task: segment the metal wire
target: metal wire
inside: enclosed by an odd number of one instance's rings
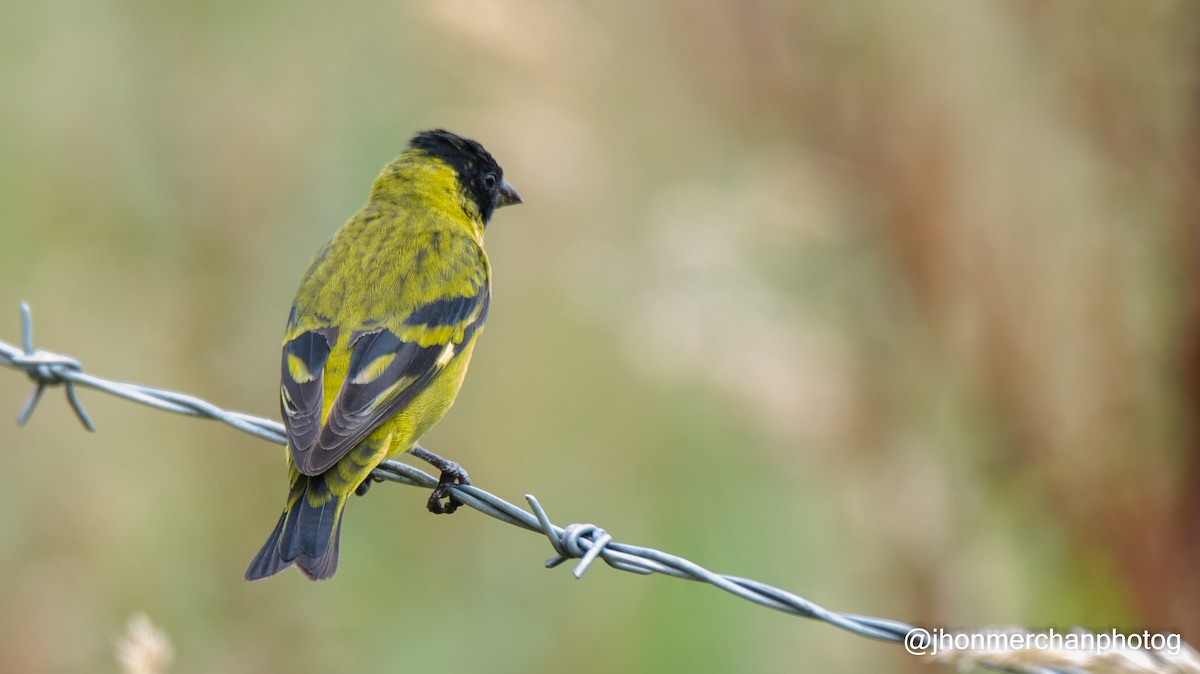
[[[929,635],[920,627],[894,620],[836,612],[787,591],[754,580],[715,573],[684,558],[650,548],[616,542],[605,530],[592,524],[554,525],[534,495],[524,495],[532,513],[473,485],[455,485],[450,491],[465,505],[498,520],[546,536],[556,553],[544,563],[549,569],[571,559],[579,559],[572,572],[578,579],[597,558],[616,569],[644,575],[659,574],[707,583],[748,601],[793,615],[818,620],[867,638],[902,644],[916,632]],[[113,381],[85,373],[79,360],[33,347],[31,311],[27,303],[21,303],[22,349],[0,340],[0,365],[25,371],[36,386],[17,417],[18,425],[25,425],[49,386],[64,385],[69,405],[88,431],[96,428],[76,396],[76,386],[94,389],[157,409],[219,421],[241,431],[278,444],[286,444],[285,428],[279,422],[227,410],[194,396],[136,384]],[[425,488],[434,488],[438,479],[407,464],[389,460],[377,467],[371,478]],[[1074,674],[1087,671],[1076,666],[1068,668],[1047,668],[1032,662],[1016,665],[974,657],[970,662],[990,669],[1021,674]]]

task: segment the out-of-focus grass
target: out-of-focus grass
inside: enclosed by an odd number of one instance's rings
[[[487,236],[496,276],[494,308],[459,404],[426,444],[464,463],[482,486],[511,498],[535,492],[558,522],[593,520],[624,540],[674,551],[715,569],[777,583],[837,609],[954,626],[998,624],[1174,627],[1197,641],[1194,527],[1197,404],[1183,393],[1192,269],[1186,187],[1194,184],[1196,11],[1185,3],[1077,7],[1074,3],[666,3],[412,2],[184,4],[8,0],[0,33],[0,336],[16,341],[18,299],[32,302],[39,345],[79,357],[95,373],[188,391],[242,411],[276,415],[278,335],[297,280],[315,249],[362,201],[373,176],[417,128],[442,125],[484,141],[527,202],[498,214]],[[909,666],[900,650],[749,606],[698,585],[593,570],[581,581],[539,568],[547,543],[468,513],[434,519],[415,490],[379,487],[350,506],[337,579],[312,585],[293,573],[251,585],[240,574],[275,520],[285,491],[280,450],[223,428],[83,394],[100,432],[85,434],[53,395],[25,430],[0,430],[6,464],[0,497],[0,670],[25,672],[114,670],[112,644],[130,613],[145,611],[174,641],[174,672],[398,670],[576,671],[869,671]],[[0,374],[0,411],[19,409],[26,382]]]

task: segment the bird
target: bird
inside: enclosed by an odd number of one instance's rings
[[[421,447],[417,441],[446,414],[462,385],[473,350],[487,318],[491,296],[491,267],[484,248],[484,231],[496,209],[523,202],[494,158],[481,144],[440,128],[417,132],[400,155],[386,165],[375,180],[367,202],[318,251],[302,279],[289,315],[282,348],[280,403],[287,437],[288,495],[278,523],[245,572],[247,581],[269,577],[294,564],[311,580],[329,579],[337,570],[342,517],[350,495],[367,491],[372,470],[382,462],[408,452],[442,471],[427,508],[436,513],[451,513],[460,503],[449,494],[453,484],[469,484],[469,476],[457,465]]]

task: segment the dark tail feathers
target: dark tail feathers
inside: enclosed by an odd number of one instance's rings
[[[330,491],[322,476],[310,477],[294,473],[287,506],[266,542],[251,562],[245,573],[246,580],[256,580],[276,574],[294,563],[310,579],[319,580],[331,577],[337,568],[342,511],[347,497],[339,497]]]

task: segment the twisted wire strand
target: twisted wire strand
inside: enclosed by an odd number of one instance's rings
[[[650,548],[617,542],[599,526],[577,523],[562,527],[553,524],[535,496],[525,494],[532,513],[474,485],[455,485],[450,489],[461,503],[500,521],[546,536],[556,553],[545,562],[548,569],[571,559],[579,559],[572,572],[578,579],[597,558],[614,568],[643,575],[658,574],[707,583],[751,602],[789,614],[821,621],[858,635],[887,642],[907,644],[914,631],[927,633],[923,628],[893,620],[832,611],[788,591],[751,579],[715,573],[682,557]],[[278,444],[286,444],[285,428],[279,422],[223,409],[196,396],[132,383],[114,381],[85,373],[79,360],[33,347],[31,311],[27,303],[21,303],[22,348],[0,341],[0,365],[24,371],[36,385],[16,419],[22,427],[34,412],[47,387],[63,385],[71,409],[90,432],[96,428],[76,396],[76,386],[94,389],[157,409],[217,421],[254,436]],[[1069,667],[1045,666],[1035,660],[1014,662],[1011,657],[990,658],[968,649],[960,659],[943,651],[935,660],[957,665],[966,662],[993,670],[1018,674],[1076,674],[1090,670],[1073,664]],[[371,478],[430,489],[438,484],[438,479],[408,464],[390,460],[378,466]],[[1200,672],[1200,660],[1190,648],[1191,657],[1178,672]]]

